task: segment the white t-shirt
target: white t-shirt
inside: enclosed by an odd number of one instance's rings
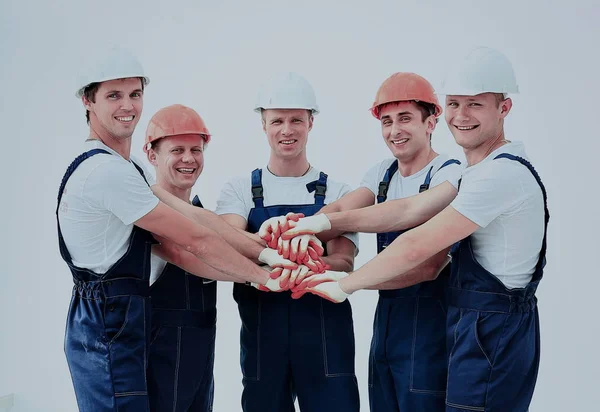
[[[59,209],[58,217],[65,243],[75,266],[88,269],[98,274],[103,274],[126,253],[129,244],[129,238],[133,228],[133,223],[154,209],[160,201],[153,194],[149,186],[155,183],[151,174],[144,170],[148,185],[131,161],[126,160],[119,154],[98,140],[86,141],[82,152],[97,148],[103,149],[112,154],[98,154],[82,162],[67,181]],[[135,159],[131,159],[143,169],[143,164]]]
[[[544,233],[544,206],[541,188],[528,168],[516,161],[505,159],[492,160],[499,154],[508,153],[527,159],[523,144],[519,142],[513,142],[502,146],[494,151],[481,162],[464,170],[458,195],[451,204],[453,208],[480,227],[471,236],[474,255],[478,263],[495,276],[509,288],[518,288],[526,286],[530,281],[538,260]]]
[[[279,177],[274,175],[266,168],[262,168],[263,202],[264,206],[314,204],[314,192],[307,191],[306,184],[319,179],[320,171],[311,167],[307,173],[300,177]],[[249,172],[247,176],[235,178],[226,183],[220,194],[217,204],[216,213],[220,215],[227,214],[236,214],[246,219],[254,205],[251,188],[251,176]],[[325,204],[330,204],[352,190],[347,184],[337,182],[328,177]],[[358,249],[358,235],[354,233],[348,233],[343,235],[351,240]]]
[[[464,166],[453,163],[441,169],[439,168],[450,158],[445,155],[438,155],[432,161],[419,171],[409,176],[405,177],[401,175],[400,170],[397,170],[390,181],[387,196],[388,200],[400,199],[413,196],[418,194],[420,187],[424,182],[429,171],[431,168],[431,174],[430,189],[446,181],[450,182],[456,189]],[[360,184],[360,187],[366,187],[376,196],[378,195],[379,185],[383,179],[387,170],[398,159],[392,158],[380,162],[367,171]]]

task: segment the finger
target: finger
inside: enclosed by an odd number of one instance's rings
[[[319,255],[312,247],[308,247],[307,250],[307,252],[311,258],[312,259],[316,261],[317,259],[318,261],[320,257]]]
[[[303,291],[293,292],[291,296],[294,299],[298,299],[302,297],[308,291],[304,290]]]
[[[280,288],[287,288],[288,286],[288,282],[292,271],[289,269],[284,269],[279,279],[279,284]]]
[[[300,240],[298,237],[296,237],[290,240],[289,239],[290,247],[290,260],[295,261],[297,262],[302,260],[302,258],[300,254],[298,249],[298,245]]]
[[[312,273],[309,268],[305,266],[301,266],[299,269],[298,274],[296,278],[296,285],[300,284],[309,274],[310,273]]]
[[[258,288],[258,290],[265,292],[270,292],[270,290],[266,287],[263,285],[259,285]]]
[[[317,254],[318,256],[322,256],[324,253],[324,249],[321,242],[318,238],[314,237],[311,237],[308,244]]]
[[[290,241],[288,240],[282,240],[282,252],[281,254],[283,258],[293,260],[295,259],[290,259]]]
[[[276,279],[281,276],[281,274],[283,270],[283,268],[279,267],[278,268],[274,268],[270,273],[270,275],[269,275],[271,279]]]
[[[337,281],[328,276],[325,276],[318,278],[315,276],[308,279],[304,282],[305,284],[304,288],[313,288],[323,283],[333,282]]]
[[[299,240],[299,248],[300,252],[299,252],[302,257],[306,256],[308,247],[309,245],[309,236],[303,235],[305,236],[301,236],[297,237]]]

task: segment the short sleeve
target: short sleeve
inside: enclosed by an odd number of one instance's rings
[[[152,192],[148,184],[133,164],[121,161],[110,161],[100,163],[89,175],[85,182],[83,190],[84,199],[94,205],[109,211],[126,225],[130,225],[151,211],[158,205],[159,200]]]
[[[224,186],[220,193],[218,200],[217,199],[216,213],[220,215],[229,214],[237,214],[247,220],[249,211],[244,200],[243,185],[240,177],[227,182]]]
[[[461,164],[452,163],[438,170],[431,179],[430,188],[432,188],[443,183],[447,181],[458,190],[458,182],[460,179],[464,168]]]
[[[527,195],[519,183],[523,169],[520,164],[511,164],[503,160],[493,160],[475,167],[471,170],[466,170],[463,174],[459,193],[451,204],[452,207],[464,216],[481,227],[485,227],[498,217],[513,210],[525,200]]]

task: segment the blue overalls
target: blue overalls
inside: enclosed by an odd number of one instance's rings
[[[167,263],[161,275],[150,289],[152,312],[152,330],[148,364],[148,385],[152,412],[205,412],[212,411],[214,386],[213,374],[216,327],[216,282],[193,275],[174,265]],[[192,202],[196,207],[203,207],[197,195]]]
[[[445,294],[449,276],[449,268],[445,267],[436,280],[423,282],[406,288],[393,290],[380,290],[374,322],[374,329],[369,361],[369,394],[371,412],[426,412],[445,411],[444,397],[446,388],[447,367],[446,336],[445,332],[446,318]],[[399,165],[395,160],[386,172],[380,185],[377,200],[378,204],[386,201],[389,184]],[[377,247],[379,254],[405,231],[377,233]],[[429,170],[419,192],[429,189],[433,169],[433,165]],[[442,164],[438,171],[451,164],[460,164],[459,160],[451,159]]]
[[[535,292],[542,277],[545,264],[547,223],[549,219],[545,189],[539,176],[530,163],[524,159],[504,152],[493,159],[504,158],[519,162],[529,169],[537,181],[543,193],[545,217],[544,237],[538,261],[530,283],[524,288],[509,289],[495,276],[483,268],[474,258],[471,236],[460,242],[460,246],[453,256],[448,301],[447,341],[449,352],[448,382],[446,403],[448,411],[522,412],[527,411],[532,397],[538,373],[540,348],[539,317]]]
[[[147,349],[149,340],[150,322],[149,285],[151,245],[156,242],[151,233],[136,226],[133,227],[127,252],[104,274],[97,274],[89,270],[74,266],[61,233],[57,210],[58,236],[61,255],[71,270],[75,284],[68,313],[65,336],[65,351],[80,411],[100,412],[107,411],[149,411],[149,406],[146,381]],[[78,166],[89,157],[99,154],[111,154],[103,149],[93,149],[77,157],[68,168],[63,178],[58,195],[59,208],[66,183]],[[142,169],[135,165],[143,178]]]
[[[244,388],[242,398],[243,412],[289,412],[295,410],[293,403],[297,395],[302,412],[359,411],[358,385],[355,375],[355,349],[352,312],[348,301],[336,304],[310,294],[294,301],[289,292],[262,292],[252,287],[241,284],[234,284],[234,298],[237,302],[242,323],[241,334],[241,364]],[[310,216],[318,212],[324,205],[328,176],[322,172],[317,180],[306,186],[309,192],[315,191],[315,203],[302,205],[281,205],[265,207],[263,201],[262,170],[257,169],[252,172],[252,190],[254,206],[248,217],[248,232],[257,232],[263,222],[269,218],[293,212]]]

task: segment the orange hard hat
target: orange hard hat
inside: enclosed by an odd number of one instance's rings
[[[425,79],[417,74],[404,72],[399,72],[392,75],[384,81],[378,90],[373,104],[370,110],[374,117],[379,118],[380,106],[387,103],[406,101],[417,101],[429,103],[435,106],[435,117],[441,116],[442,109],[439,104],[432,85]]]
[[[202,136],[207,144],[211,140],[211,136],[203,120],[197,112],[190,108],[179,104],[175,104],[164,108],[155,113],[151,119],[147,128],[144,149],[145,153],[151,148],[153,142],[159,139],[170,136],[189,134],[197,134]]]

